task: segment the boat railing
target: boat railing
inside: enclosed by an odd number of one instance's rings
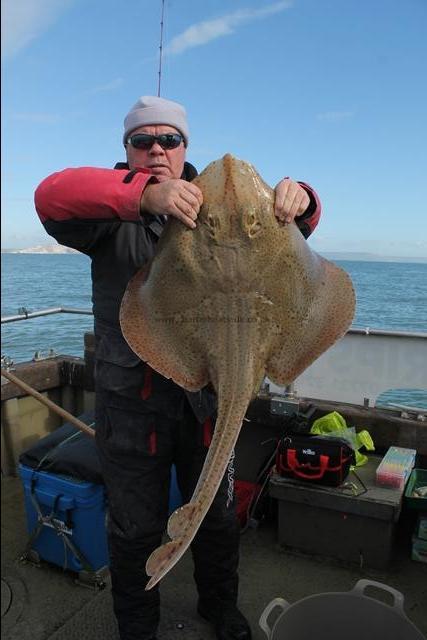
[[[93,315],[93,311],[89,309],[85,309],[69,307],[55,307],[33,311],[29,311],[26,307],[19,307],[17,315],[1,316],[1,324],[9,323],[13,322],[62,313],[68,314],[85,315]],[[403,331],[388,329],[382,329],[367,327],[361,327],[352,325],[346,334],[381,336],[401,336],[427,339],[427,332]]]
[[[380,395],[391,390],[418,390],[427,396],[427,333],[352,326],[341,340],[323,354],[295,380],[294,386],[299,396],[318,398],[356,404],[364,406],[374,406]],[[1,324],[9,323],[57,314],[93,315],[91,310],[68,307],[55,307],[31,312],[22,306],[15,315],[1,317]],[[272,393],[278,393],[284,390],[269,381]],[[36,353],[35,360],[54,356]]]
[[[10,323],[33,318],[63,313],[82,315],[93,315],[92,310],[86,309],[80,309],[69,307],[57,307],[44,309],[36,311],[29,311],[24,307],[18,308],[18,314],[7,316],[1,316],[1,324]]]

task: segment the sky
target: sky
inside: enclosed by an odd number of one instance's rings
[[[427,0],[164,0],[161,96],[184,103],[190,123],[190,143],[187,159],[200,170],[227,153],[251,163],[273,188],[284,175],[309,183],[318,193],[323,205],[323,216],[309,243],[318,252],[368,252],[388,256],[427,257],[427,156],[426,147],[427,83]],[[36,217],[32,193],[45,176],[67,167],[82,166],[111,167],[124,159],[122,136],[124,117],[140,95],[158,95],[162,0],[2,0],[2,248],[22,248],[52,243]]]

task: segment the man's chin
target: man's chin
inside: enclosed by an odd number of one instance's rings
[[[158,168],[150,168],[151,173],[157,178],[159,182],[160,182],[171,179],[172,177],[171,173],[169,169],[165,167],[160,167]]]

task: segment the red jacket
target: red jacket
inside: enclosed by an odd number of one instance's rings
[[[35,193],[35,205],[42,224],[48,220],[59,221],[67,221],[71,219],[98,220],[107,220],[140,221],[139,209],[142,192],[152,176],[148,169],[140,169],[136,172],[129,172],[129,168],[110,169],[82,167],[63,170],[48,177],[40,184]],[[307,238],[318,224],[321,212],[320,202],[314,190],[304,182],[299,182],[310,195],[310,204],[306,212],[295,221]],[[131,179],[127,179],[130,173],[133,174]]]
[[[148,170],[129,171],[127,164],[115,169],[102,169],[85,167],[65,169],[46,178],[38,187],[35,194],[35,203],[38,214],[47,232],[61,244],[74,248],[90,256],[92,261],[92,298],[95,321],[97,372],[97,383],[119,394],[126,394],[130,388],[142,388],[146,369],[140,367],[140,361],[127,345],[120,331],[119,320],[120,304],[128,282],[132,276],[154,256],[158,239],[165,223],[163,217],[146,214],[141,216],[139,210],[141,194],[152,176]],[[161,410],[165,411],[166,403],[174,416],[180,403],[178,397],[183,392],[170,381],[154,375],[153,380],[159,388],[158,393],[153,391],[150,402],[159,402]],[[320,214],[320,204],[316,195],[310,187],[301,183],[310,195],[310,204],[306,212],[296,221],[304,236],[308,237],[317,224]],[[185,393],[201,423],[215,409],[215,399],[209,389],[197,394]],[[193,166],[186,162],[182,178],[192,180],[197,173]]]
[[[48,177],[40,184],[35,193],[35,207],[47,232],[61,244],[77,249],[92,257],[93,301],[95,318],[117,326],[120,302],[128,281],[155,253],[155,246],[164,224],[163,218],[147,214],[142,216],[139,211],[141,195],[145,187],[153,176],[145,169],[131,171],[123,164],[118,166],[127,168],[106,169],[86,167],[65,169]],[[321,207],[316,194],[307,184],[300,183],[310,195],[310,203],[307,211],[295,221],[305,237],[309,236],[319,221]],[[193,166],[186,162],[183,177],[191,181],[197,174]]]

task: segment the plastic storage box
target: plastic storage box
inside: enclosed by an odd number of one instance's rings
[[[426,541],[427,541],[427,515],[424,516],[419,514],[416,529],[416,536],[420,539]]]
[[[419,488],[427,486],[427,469],[414,468],[411,473],[408,483],[405,489],[405,502],[408,507],[427,512],[427,496],[422,497],[421,495],[417,495],[417,491]]]
[[[412,546],[411,559],[420,562],[427,563],[427,541],[419,538],[416,536],[412,536]]]
[[[403,489],[415,464],[416,450],[399,447],[391,446],[386,453],[377,469],[376,476],[376,482],[379,486]]]
[[[30,535],[25,556],[35,560],[42,559],[78,573],[96,577],[102,575],[108,564],[107,536],[105,526],[106,503],[104,486],[42,471],[37,471],[21,464],[18,469],[23,483],[27,521],[27,528]]]
[[[411,558],[416,561],[420,562],[427,563],[427,496],[418,490],[427,486],[427,469],[414,468],[411,474],[405,490],[405,504],[410,508],[418,511],[417,523],[414,534],[412,538],[412,549]]]

